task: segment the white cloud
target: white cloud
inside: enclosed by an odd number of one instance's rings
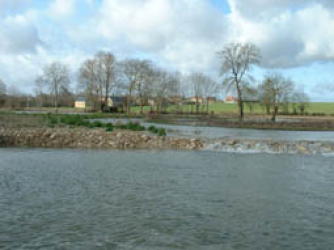
[[[50,9],[49,11],[52,17],[56,19],[60,19],[71,16],[73,13],[74,15],[76,4],[77,4],[77,0],[53,0],[55,1],[51,4]]]
[[[192,67],[203,68],[205,59],[214,56],[216,51],[223,40],[225,28],[225,19],[224,15],[212,6],[208,1],[200,0],[191,1],[189,0],[120,0],[105,0],[102,5],[101,17],[99,19],[98,32],[105,38],[111,42],[116,42],[126,44],[135,47],[136,49],[145,53],[151,53],[158,54],[161,59],[169,62],[188,70]]]
[[[230,41],[252,42],[260,47],[263,55],[262,66],[266,68],[292,68],[319,62],[334,61],[334,0],[228,0],[231,7],[231,13],[225,15],[208,0],[102,0],[101,5],[92,0],[52,0],[45,9],[31,8],[23,14],[21,4],[25,3],[25,10],[32,1],[16,0],[0,0],[0,59],[1,67],[0,74],[10,73],[13,81],[22,82],[25,76],[33,77],[44,64],[57,60],[71,64],[74,71],[84,59],[101,49],[111,50],[120,59],[127,57],[141,57],[150,58],[161,65],[184,72],[197,71],[218,71],[216,52]],[[15,67],[19,63],[28,70],[18,74]],[[29,17],[28,12],[34,12],[34,17]]]
[[[334,24],[334,14],[332,10],[324,7],[324,5],[314,4],[294,11],[289,9],[283,10],[269,18],[268,16],[260,18],[249,18],[238,11],[232,12],[230,16],[230,24],[231,30],[229,38],[232,40],[255,43],[261,48],[263,55],[262,67],[267,67],[282,68],[297,67],[305,64],[322,61],[334,60],[334,30],[331,28]],[[300,3],[305,1],[295,1]],[[261,2],[259,0],[254,2]]]

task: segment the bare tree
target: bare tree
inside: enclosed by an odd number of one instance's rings
[[[272,116],[271,120],[274,122],[276,121],[276,117],[278,114],[279,109],[283,104],[287,102],[288,98],[293,91],[294,89],[294,84],[292,80],[283,77],[282,75],[278,74],[273,74],[266,77],[263,83],[260,87],[265,95],[266,96],[266,100],[270,100],[270,102],[272,109]]]
[[[191,73],[189,80],[190,86],[190,90],[192,94],[195,99],[196,112],[198,115],[200,105],[203,101],[203,85],[204,85],[206,80],[205,76],[201,73],[193,73],[192,75]]]
[[[59,95],[63,87],[64,88],[68,88],[70,83],[69,68],[65,65],[59,62],[55,62],[50,65],[44,68],[42,77],[45,82],[49,88],[50,92],[53,94],[54,98],[54,106],[56,110],[56,112],[58,112],[59,100]]]
[[[95,57],[96,77],[97,82],[100,94],[100,97],[103,102],[101,102],[101,111],[103,111],[104,107],[108,106],[108,98],[109,100],[111,90],[113,86],[114,81],[115,71],[116,62],[115,57],[112,53],[108,52],[102,52],[102,51],[97,53]]]
[[[42,76],[40,76],[35,79],[35,86],[34,90],[36,94],[37,99],[38,98],[40,108],[41,107],[43,107],[44,101],[43,103],[45,92],[46,84],[47,84],[45,80]]]
[[[17,87],[13,85],[9,85],[7,92],[6,105],[7,106],[11,108],[17,108],[21,106],[22,106],[21,101],[22,97],[22,93],[21,92]]]
[[[0,107],[3,106],[4,106],[6,100],[7,88],[6,84],[0,79]]]
[[[140,112],[143,113],[144,100],[146,93],[149,89],[148,82],[149,84],[148,77],[152,77],[153,73],[150,67],[150,62],[145,60],[130,59],[122,62],[123,68],[123,83],[127,91],[127,114],[131,114],[131,106],[134,92],[137,91],[139,96],[140,106]]]
[[[79,87],[80,91],[84,92],[88,101],[89,99],[92,110],[96,110],[96,103],[98,100],[96,97],[100,96],[99,101],[101,104],[102,100],[101,98],[102,96],[102,88],[99,87],[97,80],[97,73],[96,60],[94,59],[89,59],[83,63],[79,70]]]
[[[218,84],[208,76],[205,75],[201,73],[193,73],[190,77],[190,94],[191,92],[195,99],[196,111],[196,113],[199,113],[199,108],[201,103],[202,104],[204,110],[204,99],[206,102],[206,112],[209,112],[209,98],[213,96],[217,92],[218,88]]]
[[[244,101],[246,105],[249,109],[249,113],[252,114],[253,112],[253,110],[254,104],[259,102],[259,92],[257,88],[249,86],[244,91]]]
[[[299,110],[301,115],[305,115],[306,108],[309,107],[310,100],[309,96],[305,93],[304,92],[300,92],[296,91],[296,93],[294,95],[294,105],[297,105],[297,107]]]
[[[221,74],[224,78],[223,84],[227,87],[228,91],[231,87],[235,89],[238,95],[238,101],[239,113],[241,120],[244,116],[243,103],[243,92],[248,83],[253,79],[249,74],[250,69],[254,65],[259,64],[261,56],[259,48],[252,44],[231,43],[226,46],[223,50],[218,53],[221,59]]]
[[[157,107],[157,114],[161,113],[164,105],[169,96],[176,92],[178,79],[177,80],[177,76],[166,71],[159,69],[154,69],[153,72],[152,96],[155,98]]]
[[[0,79],[0,96],[5,95],[7,92],[7,88],[5,83]]]

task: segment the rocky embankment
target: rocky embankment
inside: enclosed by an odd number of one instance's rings
[[[257,153],[263,152],[270,153],[307,154],[321,154],[334,155],[334,142],[298,141],[287,141],[255,140],[235,140],[230,138],[220,139],[202,139],[169,137],[161,137],[155,136],[142,132],[122,131],[106,132],[102,129],[70,128],[23,128],[19,129],[7,128],[0,128],[0,147],[20,147],[43,148],[71,148],[94,149],[167,149],[190,150],[206,150],[224,152],[234,152]]]
[[[154,136],[143,132],[121,131],[107,132],[103,129],[96,129],[76,128],[72,129],[68,128],[49,128],[7,129],[0,129],[0,147],[21,147],[44,148],[72,148],[95,149],[175,149],[192,150],[204,148],[201,141],[196,139],[187,139],[163,137]]]

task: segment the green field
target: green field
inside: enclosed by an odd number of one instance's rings
[[[305,112],[309,115],[315,115],[319,116],[324,115],[334,115],[334,103],[310,103]],[[238,115],[238,108],[237,104],[229,104],[219,102],[209,105],[209,113],[213,112],[216,115],[231,115],[229,114]],[[85,110],[81,109],[77,109],[72,107],[61,107],[58,109],[59,113],[74,113],[89,112],[89,109]],[[260,104],[252,104],[252,115],[265,115],[267,111],[265,111]],[[44,107],[42,108],[26,108],[23,110],[34,111],[54,112],[55,109],[52,107]],[[196,107],[189,105],[182,105],[182,113],[187,113],[196,112]],[[175,105],[171,105],[166,108],[162,109],[170,113],[176,112],[180,112],[181,108]],[[140,106],[135,106],[130,109],[133,114],[140,114]],[[148,113],[152,108],[155,112],[157,107],[144,106],[144,113]],[[249,106],[245,103],[244,108],[246,115],[250,114]],[[206,105],[200,107],[200,112],[206,112]],[[289,113],[293,113],[292,105],[290,105]]]
[[[304,110],[310,115],[334,115],[334,103],[310,103],[308,107]],[[209,106],[209,113],[214,112],[214,114],[238,114],[238,106],[235,104],[215,103],[210,105]],[[260,104],[252,104],[252,114],[256,114],[261,115],[266,114],[265,109],[264,111]],[[190,113],[191,111],[195,112],[196,109],[195,106],[183,105],[181,110],[185,113]],[[172,112],[181,111],[180,107],[174,106],[168,106],[167,112]],[[140,111],[140,107],[132,107],[131,112],[137,113]],[[245,105],[245,114],[250,114],[250,109],[248,105]],[[152,107],[144,106],[144,112],[146,113],[150,111]],[[289,112],[293,113],[292,112],[292,107],[290,104]],[[200,106],[200,113],[202,110],[202,106]],[[206,105],[203,110],[206,111]],[[156,110],[156,107],[153,107],[153,110]]]

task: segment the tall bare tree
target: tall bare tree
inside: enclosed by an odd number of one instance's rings
[[[4,106],[6,100],[7,88],[6,84],[0,79],[0,107],[3,106]]]
[[[178,75],[159,69],[154,69],[153,73],[152,96],[156,101],[157,108],[157,112],[158,114],[162,112],[164,110],[162,110],[165,105],[163,104],[168,104],[168,97],[170,97],[176,93],[177,92],[178,80]]]
[[[99,84],[101,98],[103,101],[101,105],[101,109],[103,112],[104,106],[105,108],[108,104],[108,100],[114,83],[115,69],[116,63],[115,57],[112,53],[108,52],[105,52],[101,51],[96,54],[95,58],[97,70],[96,75],[98,86]]]
[[[210,98],[214,98],[216,97],[218,92],[219,92],[220,87],[218,83],[210,77],[209,76],[205,76],[205,80],[203,85],[202,90],[203,97],[206,101],[206,112],[209,113]]]
[[[238,96],[238,101],[239,113],[241,120],[244,115],[243,100],[243,92],[245,88],[253,78],[249,74],[252,66],[260,63],[260,49],[252,44],[231,43],[226,46],[223,50],[217,53],[221,59],[221,74],[224,78],[224,84],[228,90],[232,87],[237,92]]]
[[[195,99],[196,112],[198,115],[200,105],[203,101],[203,86],[205,83],[205,76],[201,73],[193,73],[192,75],[191,73],[189,80],[190,86],[190,90],[192,94]]]
[[[123,84],[126,89],[127,95],[127,104],[126,106],[127,114],[131,114],[131,106],[134,92],[136,91],[138,92],[141,110],[140,112],[143,113],[143,108],[145,95],[145,91],[148,91],[148,85],[149,81],[148,77],[151,77],[153,74],[150,68],[150,62],[145,60],[129,59],[122,62],[123,70],[122,68],[123,76]]]
[[[203,106],[203,111],[204,109],[204,100],[206,101],[206,105],[207,113],[209,110],[209,98],[213,96],[218,90],[218,86],[216,82],[211,78],[208,76],[201,73],[194,73],[190,75],[190,92],[195,99],[196,111],[196,113],[199,113],[199,108],[201,103]]]
[[[44,101],[44,97],[46,88],[46,84],[47,84],[45,80],[42,76],[40,76],[35,79],[35,85],[34,90],[36,94],[37,99],[38,98],[40,108],[41,107],[43,107]]]
[[[23,94],[22,93],[17,87],[13,85],[9,85],[8,89],[7,90],[6,106],[10,107],[11,108],[18,108],[22,106],[22,104],[21,102]]]
[[[79,70],[79,87],[80,91],[85,93],[86,99],[90,101],[90,103],[92,110],[96,110],[96,103],[100,98],[99,102],[101,103],[102,101],[101,96],[102,98],[102,88],[100,88],[97,82],[97,73],[96,60],[94,59],[87,59],[81,66]],[[101,97],[99,98],[96,97]]]
[[[0,78],[0,96],[3,95],[5,95],[7,92],[7,88],[5,83]]]
[[[56,112],[58,112],[59,100],[59,96],[63,88],[68,88],[70,84],[70,72],[69,67],[59,62],[55,62],[50,65],[44,68],[43,73],[41,77],[43,80],[47,85],[51,93],[54,97],[54,106],[56,110]]]

